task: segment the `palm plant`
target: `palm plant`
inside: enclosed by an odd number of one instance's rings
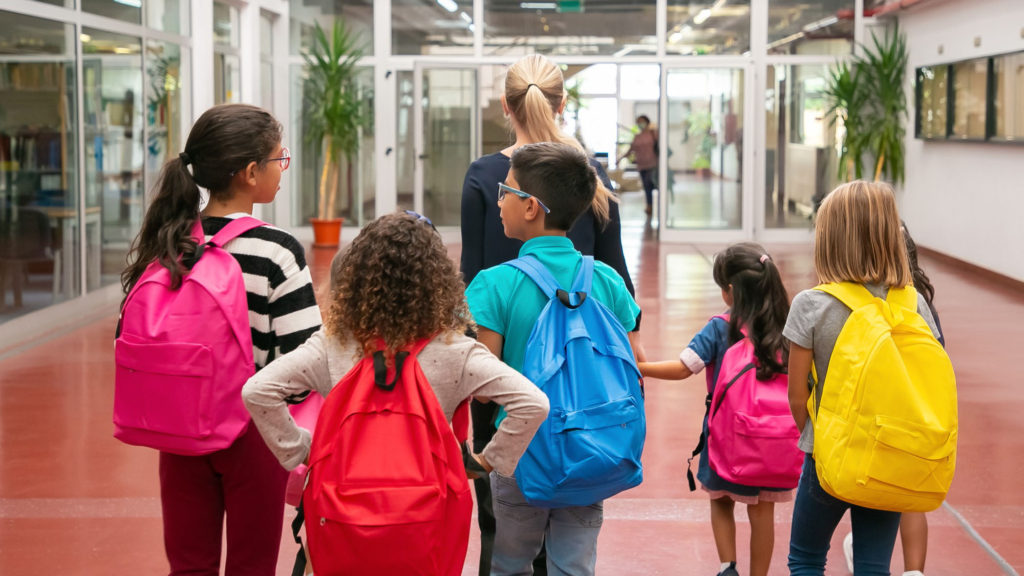
[[[370,116],[368,108],[361,97],[357,83],[357,63],[364,53],[356,35],[349,31],[342,20],[338,19],[334,23],[330,38],[317,22],[314,32],[312,46],[302,54],[306,64],[305,69],[304,104],[307,116],[307,141],[321,143],[323,155],[316,216],[321,219],[334,218],[338,189],[339,159],[344,158],[348,167],[348,187],[351,195],[352,158],[359,149],[360,130],[369,125]]]
[[[907,56],[906,39],[899,32],[898,26],[894,25],[882,40],[872,32],[872,46],[864,47],[863,54],[855,56],[849,63],[842,62],[833,69],[829,76],[826,92],[831,104],[830,112],[843,119],[845,130],[838,170],[840,179],[862,178],[865,154],[874,162],[873,176],[876,181],[883,177],[898,184],[904,181],[904,156],[905,121],[908,115],[904,84]]]

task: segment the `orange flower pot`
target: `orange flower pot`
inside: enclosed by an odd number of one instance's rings
[[[344,219],[340,218],[318,219],[320,218],[309,218],[313,229],[314,237],[313,247],[318,248],[337,248],[340,243],[340,237],[341,229]]]

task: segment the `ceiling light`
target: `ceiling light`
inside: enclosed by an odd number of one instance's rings
[[[838,17],[833,15],[811,23],[803,27],[803,32],[812,32],[816,30],[830,26],[838,22]]]
[[[556,2],[520,2],[520,9],[537,10],[555,10],[558,6]]]
[[[471,24],[472,22],[472,17],[469,16],[466,12],[462,11],[461,13],[460,11],[460,16],[467,24]]]
[[[123,5],[137,8],[141,8],[142,4],[142,0],[114,0],[115,2]]]
[[[84,33],[80,35],[80,41],[84,43],[88,43],[92,41],[92,37],[88,34]]]
[[[682,33],[677,31],[671,34],[668,38],[669,43],[673,44],[680,43],[683,37]]]
[[[701,24],[705,22],[711,15],[711,9],[703,9],[695,16],[693,20],[695,24]]]
[[[453,0],[436,0],[437,4],[449,12],[453,13],[458,11],[458,7],[457,3]]]

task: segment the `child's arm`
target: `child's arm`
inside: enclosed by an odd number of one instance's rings
[[[813,350],[790,343],[790,348],[788,368],[788,380],[789,384],[788,393],[791,411],[798,429],[802,431],[809,416],[807,406],[810,391],[808,387],[808,378],[813,358]]]
[[[637,363],[646,362],[647,360],[645,349],[639,339],[638,331],[630,331],[627,335]]]
[[[668,380],[679,380],[686,379],[694,373],[682,361],[677,359],[677,360],[654,362],[639,362],[638,367],[642,375],[646,377]]]

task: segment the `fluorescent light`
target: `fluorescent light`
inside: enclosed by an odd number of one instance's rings
[[[113,0],[117,3],[128,6],[137,8],[141,8],[142,4],[142,0]]]
[[[82,33],[80,36],[80,40],[84,43],[88,43],[92,41],[92,37],[88,34]]]
[[[703,9],[695,16],[693,20],[695,24],[701,24],[705,22],[712,14],[710,9]]]
[[[469,16],[466,12],[462,11],[460,14],[461,18],[468,24],[472,24],[472,17]]]
[[[557,2],[520,2],[520,9],[537,10],[553,10],[557,9]]]
[[[681,29],[681,33],[685,34],[689,34],[693,32],[693,28],[689,25],[686,25]]]
[[[830,26],[838,22],[838,17],[833,15],[811,23],[803,27],[803,32],[812,32],[816,30]]]
[[[677,31],[669,35],[668,39],[669,43],[674,44],[681,42],[683,35],[682,33]]]
[[[458,11],[458,7],[457,3],[453,0],[436,0],[437,4],[449,12],[453,13]]]

